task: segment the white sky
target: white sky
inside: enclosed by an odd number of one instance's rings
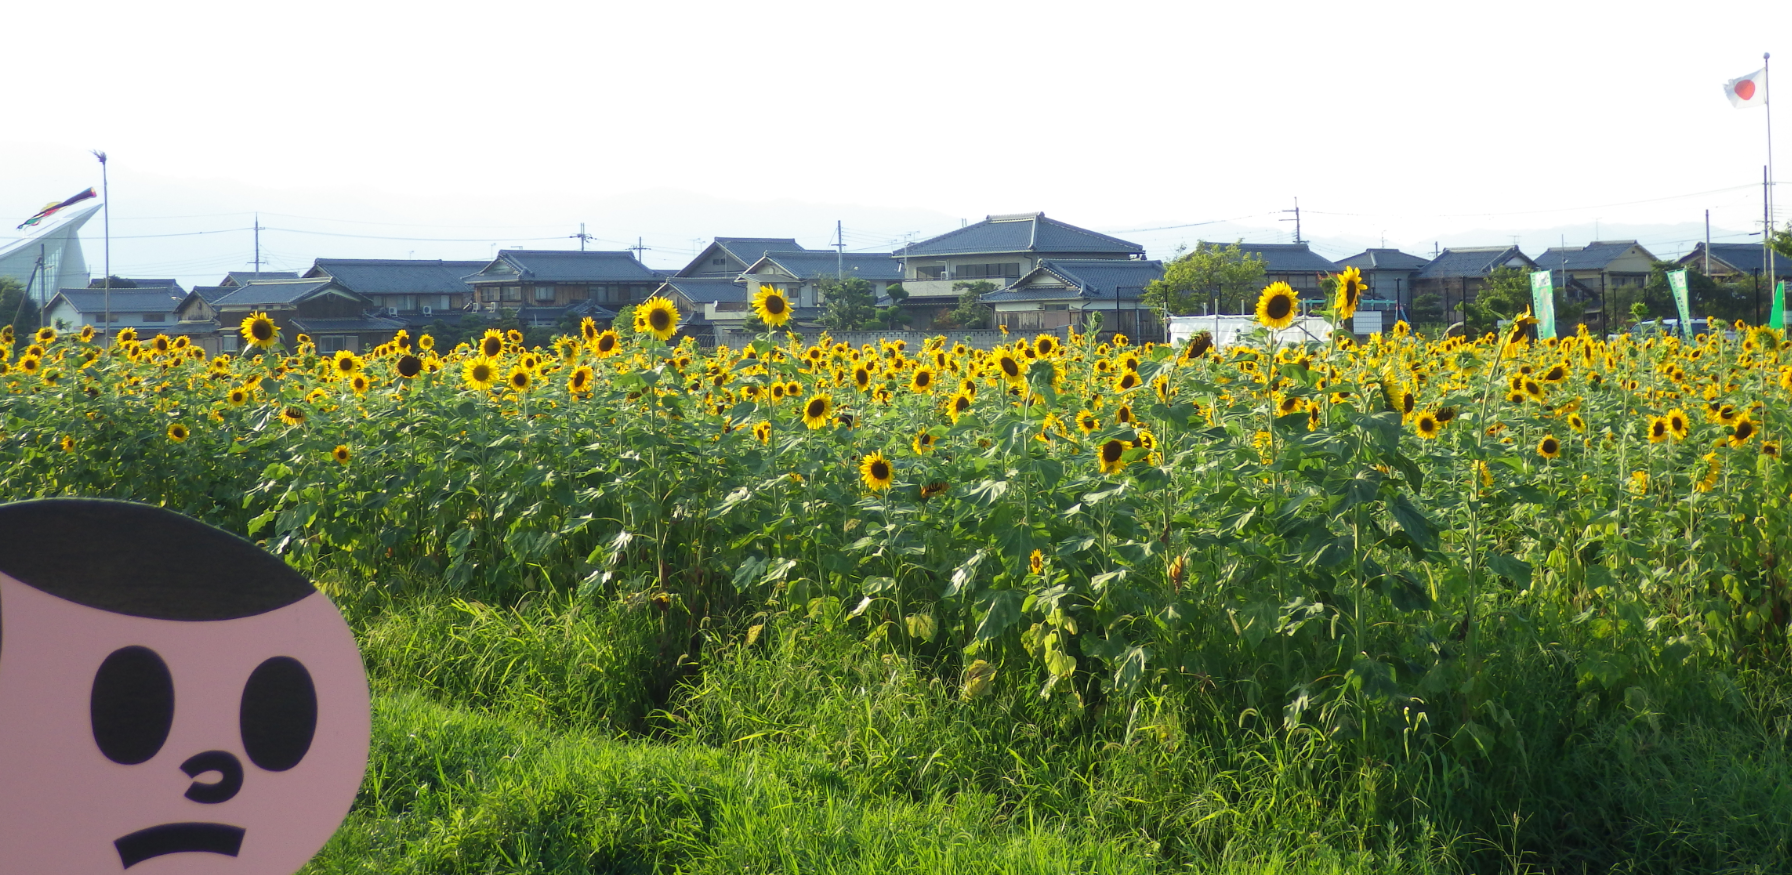
[[[906,2],[897,4],[527,2],[61,2],[21,0],[5,12],[8,105],[0,141],[0,237],[39,208],[101,181],[90,148],[110,153],[114,273],[210,282],[252,260],[252,212],[262,212],[264,253],[274,268],[301,269],[317,256],[487,258],[496,246],[566,247],[581,221],[603,249],[644,240],[650,266],[681,265],[698,241],[721,235],[791,236],[824,247],[841,218],[849,248],[879,249],[999,212],[1036,211],[1145,244],[1155,258],[1196,239],[1287,240],[1293,229],[1275,213],[1301,199],[1304,235],[1334,259],[1381,242],[1426,254],[1435,243],[1551,245],[1634,235],[1663,256],[1689,248],[1709,207],[1718,238],[1737,241],[1760,224],[1765,112],[1732,110],[1720,89],[1777,47],[1792,83],[1791,3],[1229,3]],[[97,276],[102,258],[97,217],[85,247]],[[1792,141],[1792,100],[1784,103],[1781,141]]]

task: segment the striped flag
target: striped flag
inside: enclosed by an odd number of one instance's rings
[[[39,212],[16,227],[20,229],[39,224],[43,220],[62,209],[79,202],[96,197],[97,193],[94,189],[90,188],[85,191],[59,203],[52,203]]]

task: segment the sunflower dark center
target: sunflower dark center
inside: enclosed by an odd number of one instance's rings
[[[493,376],[490,367],[483,364],[475,366],[473,372],[474,380],[482,382],[487,381]]]
[[[664,309],[656,308],[649,313],[648,318],[649,325],[656,331],[663,331],[668,330],[671,324],[671,314]]]
[[[482,345],[482,352],[489,357],[494,357],[502,351],[502,342],[496,338],[486,338]]]
[[[271,323],[265,320],[256,320],[251,327],[251,333],[254,338],[258,340],[266,340],[271,338],[272,334],[272,327]]]
[[[1288,316],[1292,309],[1292,300],[1286,295],[1278,294],[1271,297],[1265,307],[1265,314],[1272,319],[1279,320]]]
[[[870,470],[873,478],[877,480],[885,480],[890,478],[891,474],[891,470],[889,465],[886,461],[878,460],[871,463]]]
[[[1121,442],[1117,440],[1110,440],[1104,444],[1101,450],[1103,461],[1110,464],[1118,461],[1124,452],[1124,448]]]
[[[422,361],[417,356],[407,355],[400,359],[397,365],[397,369],[401,376],[408,377],[413,377],[419,374],[422,369]]]
[[[783,313],[786,307],[786,302],[780,295],[771,295],[766,298],[764,302],[765,309],[770,313],[775,315]]]
[[[1559,449],[1559,444],[1553,439],[1546,439],[1543,443],[1543,452],[1551,454],[1556,453]]]
[[[810,401],[807,407],[807,415],[811,418],[818,418],[824,416],[827,411],[827,403],[820,399]]]
[[[1007,376],[1018,376],[1019,370],[1018,362],[1011,358],[1004,358],[1000,360],[1000,367]]]

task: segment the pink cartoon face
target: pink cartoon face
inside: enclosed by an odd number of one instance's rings
[[[105,872],[288,875],[303,866],[334,832],[353,801],[366,767],[370,718],[364,671],[351,633],[332,604],[275,558],[242,541],[169,512],[114,502],[54,500],[0,506],[0,875],[92,875]],[[114,540],[91,526],[111,523],[146,529],[165,544],[125,551],[127,567],[107,560],[86,572],[71,570],[78,561],[93,565],[93,543]],[[82,547],[58,548],[51,531],[66,530],[74,516]],[[224,553],[183,561],[178,554],[196,549]],[[27,523],[23,509],[48,517]]]

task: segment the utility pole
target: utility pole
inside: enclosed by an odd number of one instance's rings
[[[648,251],[652,248],[646,247],[642,244],[642,238],[638,236],[636,245],[632,247],[628,247],[629,251],[635,252],[637,261],[641,261],[643,251]]]
[[[107,155],[104,151],[93,150],[92,154],[96,156],[102,168],[102,180],[104,248],[103,315],[105,325],[101,336],[109,339],[111,330],[110,287],[112,274],[109,261],[109,183],[107,171]]]
[[[257,211],[254,217],[254,258],[253,267],[256,279],[260,278],[262,259],[260,254],[259,237],[259,232],[261,228],[259,225],[259,216]]]
[[[592,239],[586,232],[586,224],[582,222],[579,225],[579,232],[574,235],[568,235],[572,238],[578,239],[580,243],[580,251],[586,251],[586,245],[588,240]]]
[[[837,220],[836,227],[837,271],[837,279],[844,281],[843,255],[844,251],[843,229],[841,220]]]
[[[1703,273],[1708,279],[1710,275],[1710,256],[1709,249],[1711,244],[1710,237],[1710,232],[1709,209],[1705,209],[1705,238],[1703,254]]]
[[[1305,242],[1302,237],[1301,230],[1300,209],[1298,201],[1298,196],[1294,200],[1295,207],[1291,210],[1283,210],[1282,213],[1293,213],[1293,219],[1281,219],[1278,221],[1293,221],[1295,225],[1294,244],[1300,244]]]

